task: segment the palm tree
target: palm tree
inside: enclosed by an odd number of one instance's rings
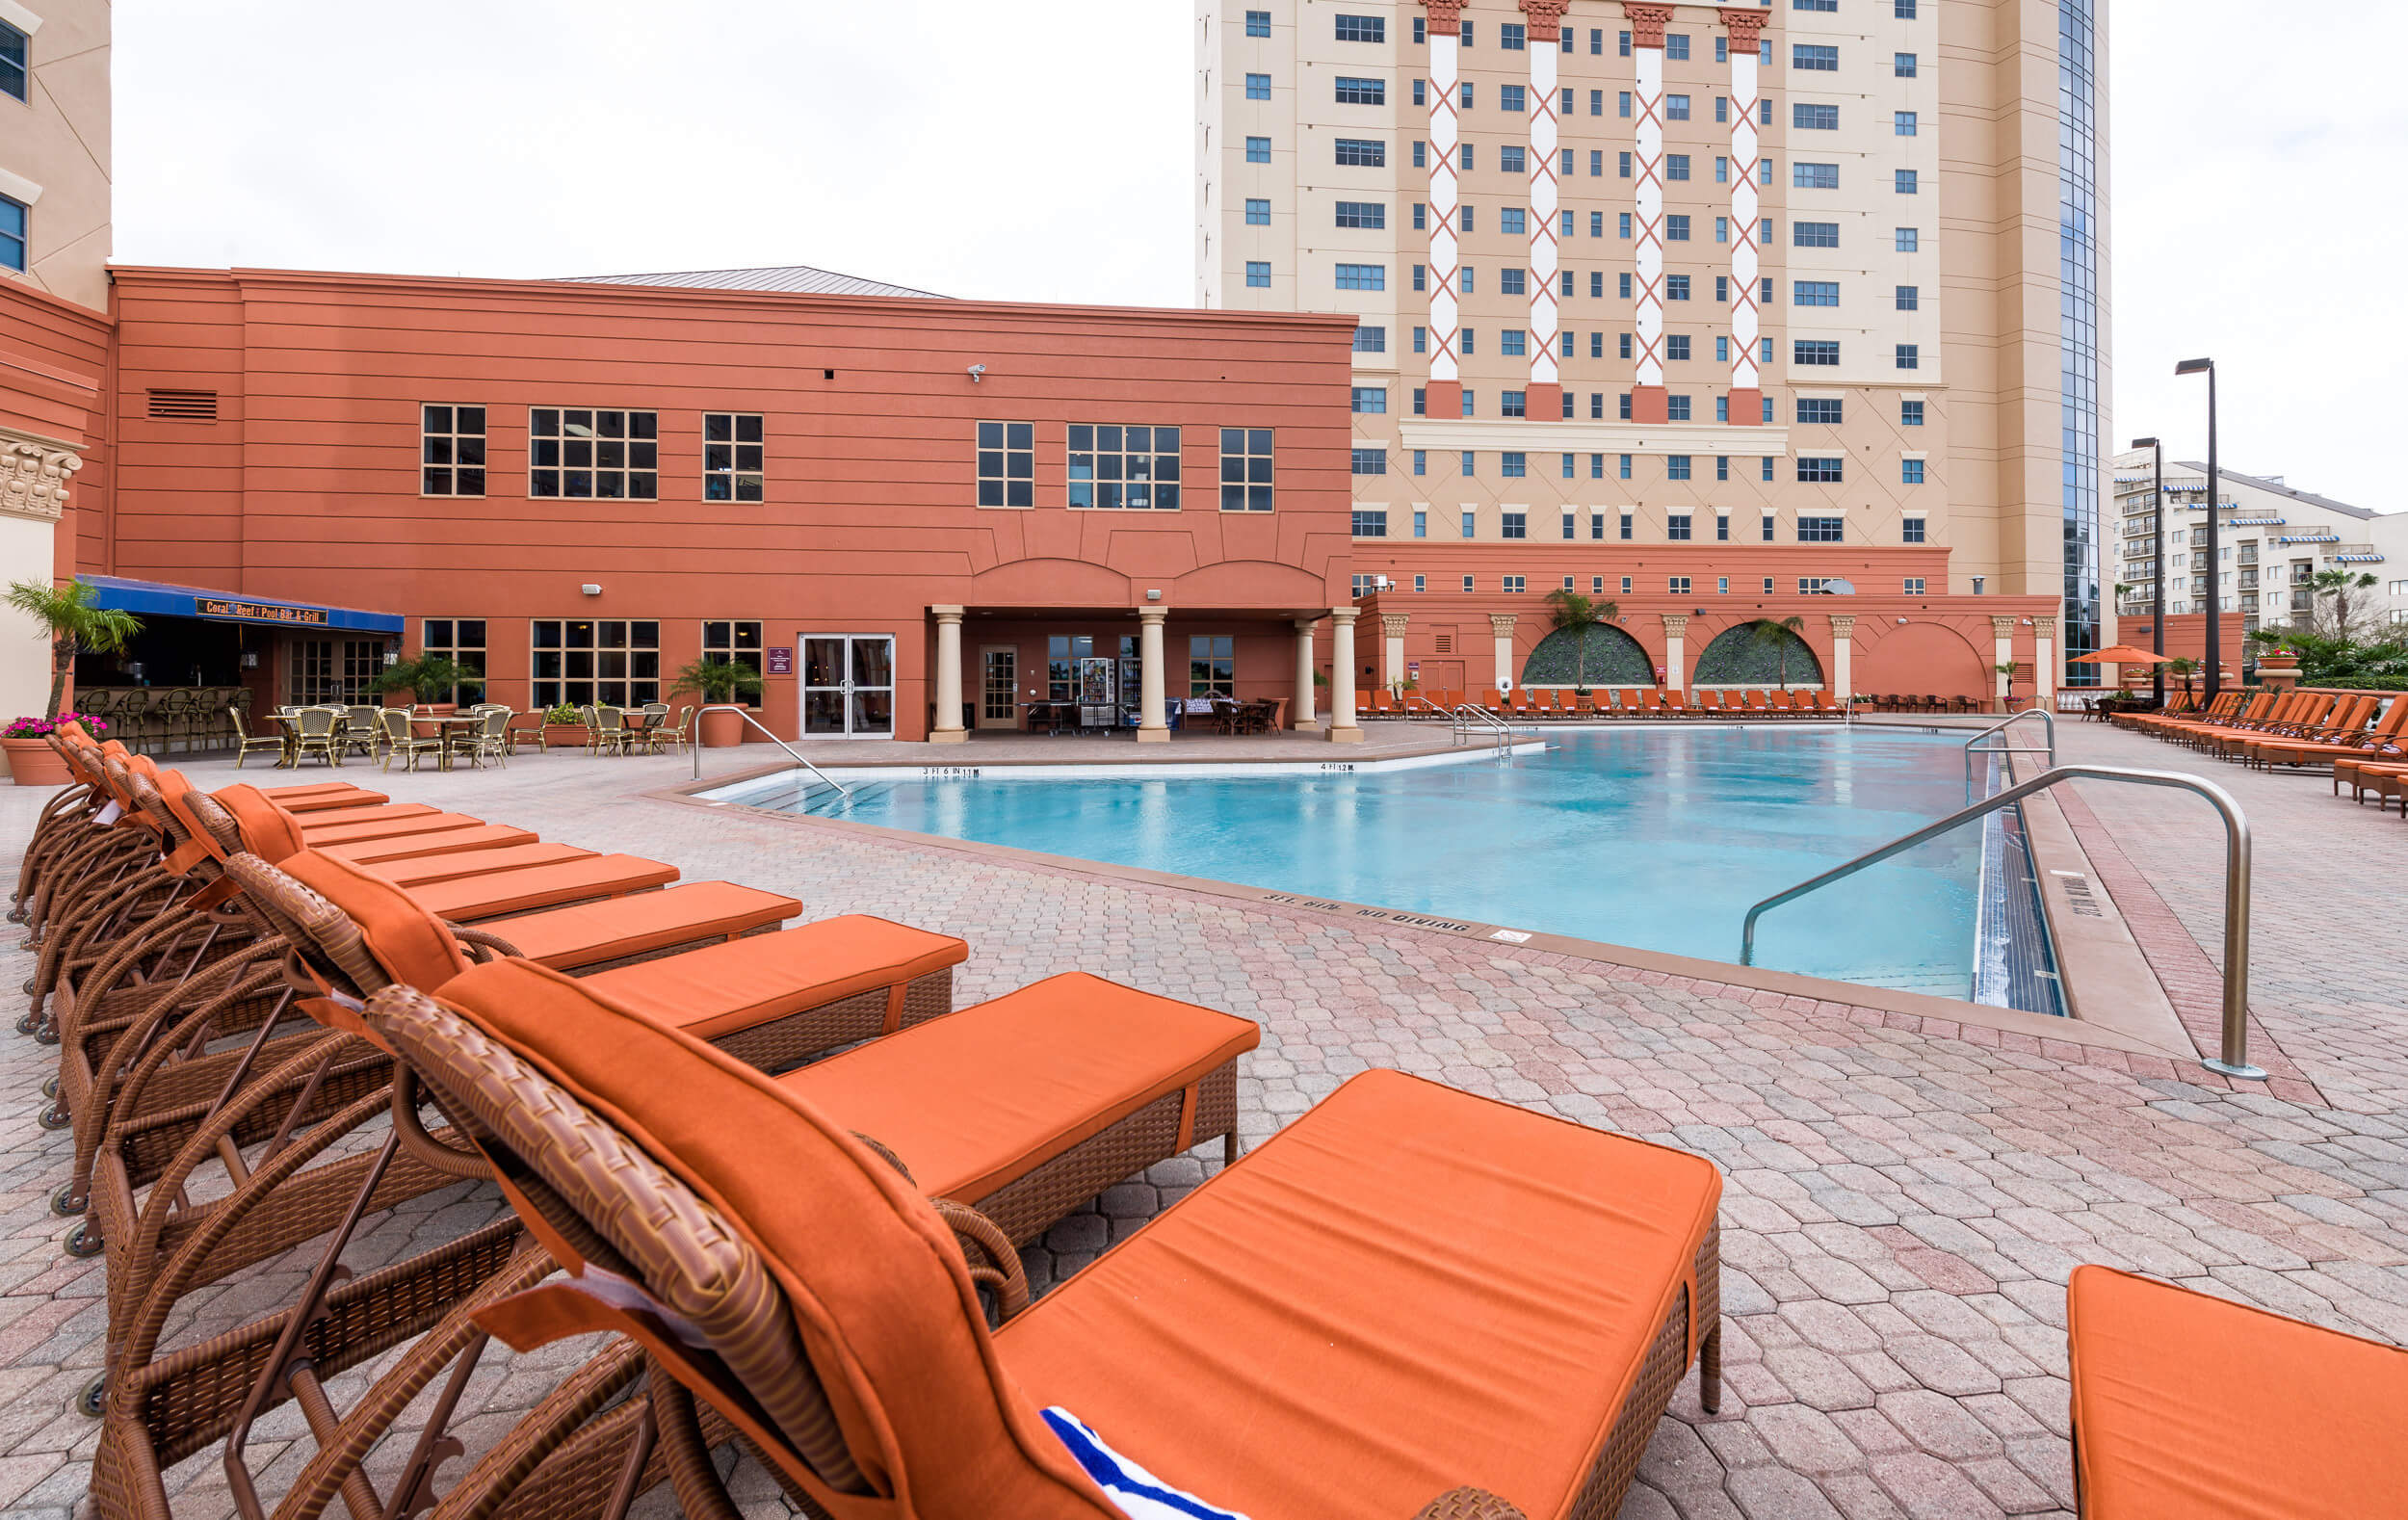
[[[30,579],[10,584],[5,604],[39,623],[51,640],[54,670],[46,717],[57,719],[76,655],[84,650],[104,654],[121,652],[144,626],[138,618],[123,611],[93,606],[96,589],[80,581],[58,586],[46,580]]]
[[[1781,687],[1787,689],[1786,654],[1793,636],[1801,636],[1804,625],[1802,617],[1794,615],[1778,620],[1761,618],[1752,626],[1751,642],[1771,647],[1776,651]]]
[[[2351,625],[2354,614],[2353,601],[2355,592],[2377,586],[2377,578],[2372,574],[2335,568],[2316,572],[2310,582],[2314,599],[2331,601],[2330,632],[2332,636],[2343,642],[2353,642]]]
[[[1572,633],[1575,641],[1576,660],[1576,691],[1587,692],[1584,671],[1586,631],[1593,625],[1617,621],[1620,616],[1617,602],[1610,600],[1596,600],[1566,588],[1550,590],[1546,599],[1552,609],[1551,620],[1554,630]]]
[[[2163,668],[2167,673],[2177,675],[2183,679],[2185,692],[2186,696],[2192,692],[2192,675],[2202,668],[2202,661],[2188,657],[2178,657],[2167,661]]]

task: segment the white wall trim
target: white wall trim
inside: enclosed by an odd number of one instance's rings
[[[40,197],[43,189],[41,185],[0,168],[0,195],[5,195],[30,207]]]
[[[0,0],[0,19],[31,37],[42,26],[42,18],[15,0]]]

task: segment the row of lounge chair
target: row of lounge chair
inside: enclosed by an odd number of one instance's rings
[[[1715,689],[1668,691],[1654,688],[1602,689],[1589,693],[1567,693],[1553,689],[1502,691],[1492,687],[1483,695],[1469,698],[1461,692],[1447,691],[1390,693],[1386,688],[1372,690],[1359,716],[1370,718],[1447,720],[1466,701],[1497,717],[1527,721],[1560,721],[1611,719],[1744,718],[1749,719],[1841,718],[1845,708],[1821,691]]]
[[[2403,818],[2408,818],[2408,700],[2390,693],[2302,692],[2223,694],[2204,710],[2188,706],[2166,713],[2120,714],[2110,720],[2118,725],[2259,770],[2327,770],[2336,797],[2345,784],[2359,803],[2372,797],[2382,808],[2400,798]]]
[[[108,1357],[93,1512],[164,1520],[170,1466],[213,1453],[242,1515],[618,1516],[662,1482],[692,1516],[735,1514],[718,1447],[740,1441],[800,1512],[855,1520],[1159,1515],[1484,1520],[1612,1514],[1690,1362],[1708,1413],[1718,1404],[1718,1174],[1708,1161],[1382,1070],[1357,1077],[1239,1161],[1235,1071],[1260,1035],[1247,1020],[1074,973],[955,1010],[961,939],[855,914],[798,925],[800,903],[346,786],[200,791],[180,774],[69,730],[56,742],[80,778],[43,810],[15,895],[42,951],[23,1033],[58,1042],[55,1122],[75,1130],[74,1170],[54,1203],[108,1259]],[[2193,1514],[2201,1474],[2282,1498],[2249,1514],[2378,1513],[2408,1481],[2408,1456],[2370,1421],[2398,1404],[2400,1353],[2098,1268],[2080,1269],[2070,1290],[2079,1484],[2092,1515]],[[1017,1248],[1110,1183],[1212,1138],[1225,1145],[1220,1174],[1033,1305]],[[589,1354],[504,1432],[468,1451],[451,1428],[481,1357],[598,1332]],[[340,1270],[346,1245],[407,1199],[465,1181],[498,1190],[507,1217],[353,1277]],[[317,1265],[279,1306],[201,1339],[189,1323],[208,1294],[297,1245]],[[2222,1395],[2250,1401],[2252,1418],[2155,1419]],[[276,1439],[298,1444],[255,1472],[248,1441],[284,1404]],[[2323,1369],[2343,1363],[2351,1403],[2334,1420]],[[2356,1502],[2298,1509],[2304,1492]]]

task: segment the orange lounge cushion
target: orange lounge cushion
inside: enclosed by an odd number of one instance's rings
[[[432,833],[401,835],[346,844],[311,845],[323,853],[362,865],[407,860],[458,852],[480,852],[539,842],[537,834],[530,830],[502,825],[483,825]]]
[[[448,929],[401,888],[360,866],[304,850],[284,860],[281,869],[348,915],[357,925],[369,952],[394,981],[431,993],[466,969],[468,961]]]
[[[2072,1273],[2067,1298],[2074,1419],[2085,1513],[2095,1520],[2168,1516],[2198,1520],[2351,1520],[2399,1512],[2408,1492],[2408,1441],[2401,1438],[2401,1411],[2408,1408],[2408,1352],[2108,1269],[2085,1264]]]
[[[589,858],[597,852],[565,844],[537,842],[475,851],[458,852],[404,859],[388,859],[371,864],[354,860],[405,888]]]
[[[476,877],[430,883],[410,890],[411,897],[435,915],[458,922],[497,917],[661,887],[679,878],[678,869],[666,863],[624,854],[599,855]]]
[[[341,782],[323,782],[300,785],[259,789],[264,796],[288,807],[297,799],[325,799],[349,796],[354,801],[339,805],[370,804],[389,801],[387,795]]]
[[[249,785],[238,783],[222,788],[211,795],[236,822],[246,851],[273,864],[279,864],[305,846],[306,832],[293,814]]]
[[[705,881],[525,915],[494,928],[494,932],[530,958],[556,969],[568,970],[749,931],[799,916],[803,905],[796,899],[722,881]]]
[[[588,979],[599,995],[705,1041],[866,992],[903,984],[967,959],[966,942],[868,915],[847,915],[598,973]]]
[[[406,808],[421,812],[432,812],[437,810],[426,803],[393,803],[383,794],[353,788],[339,792],[329,792],[312,795],[274,798],[277,803],[298,814],[321,814],[357,811],[372,807],[399,809]]]
[[[1584,1478],[1713,1221],[1722,1184],[1711,1162],[1378,1069],[1359,1076],[1005,1326],[995,1339],[1008,1370],[1034,1404],[1069,1408],[1115,1449],[1170,1483],[1254,1517],[1396,1520],[1462,1484],[1492,1490],[1538,1520],[1562,1516]]]
[[[308,799],[300,799],[300,806],[285,804],[286,810],[308,818],[311,826],[322,826],[376,819],[394,819],[433,815],[442,811],[428,803],[365,802],[356,799],[343,799],[328,806],[311,806]]]
[[[873,1137],[897,1153],[928,1193],[974,1202],[1157,1099],[1183,1088],[1259,1043],[1260,1030],[1251,1020],[1126,987],[1084,973],[1062,974],[781,1076],[779,1082],[851,1130]]]
[[[483,820],[452,813],[432,813],[308,825],[302,830],[305,841],[313,849],[325,844],[355,843],[371,840],[427,834],[482,826]]]

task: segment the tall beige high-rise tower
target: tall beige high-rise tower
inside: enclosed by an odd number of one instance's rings
[[[1657,545],[1749,547],[1748,584],[1774,544],[1804,577],[1844,544],[1850,574],[1885,546],[1945,546],[1948,592],[2064,595],[2063,655],[2100,646],[2100,465],[2107,373],[2103,0],[1781,0],[1724,7],[1620,0],[1198,0],[1196,298],[1203,304],[1357,313],[1357,497],[1398,564],[1465,561],[1467,540],[1565,537]]]

